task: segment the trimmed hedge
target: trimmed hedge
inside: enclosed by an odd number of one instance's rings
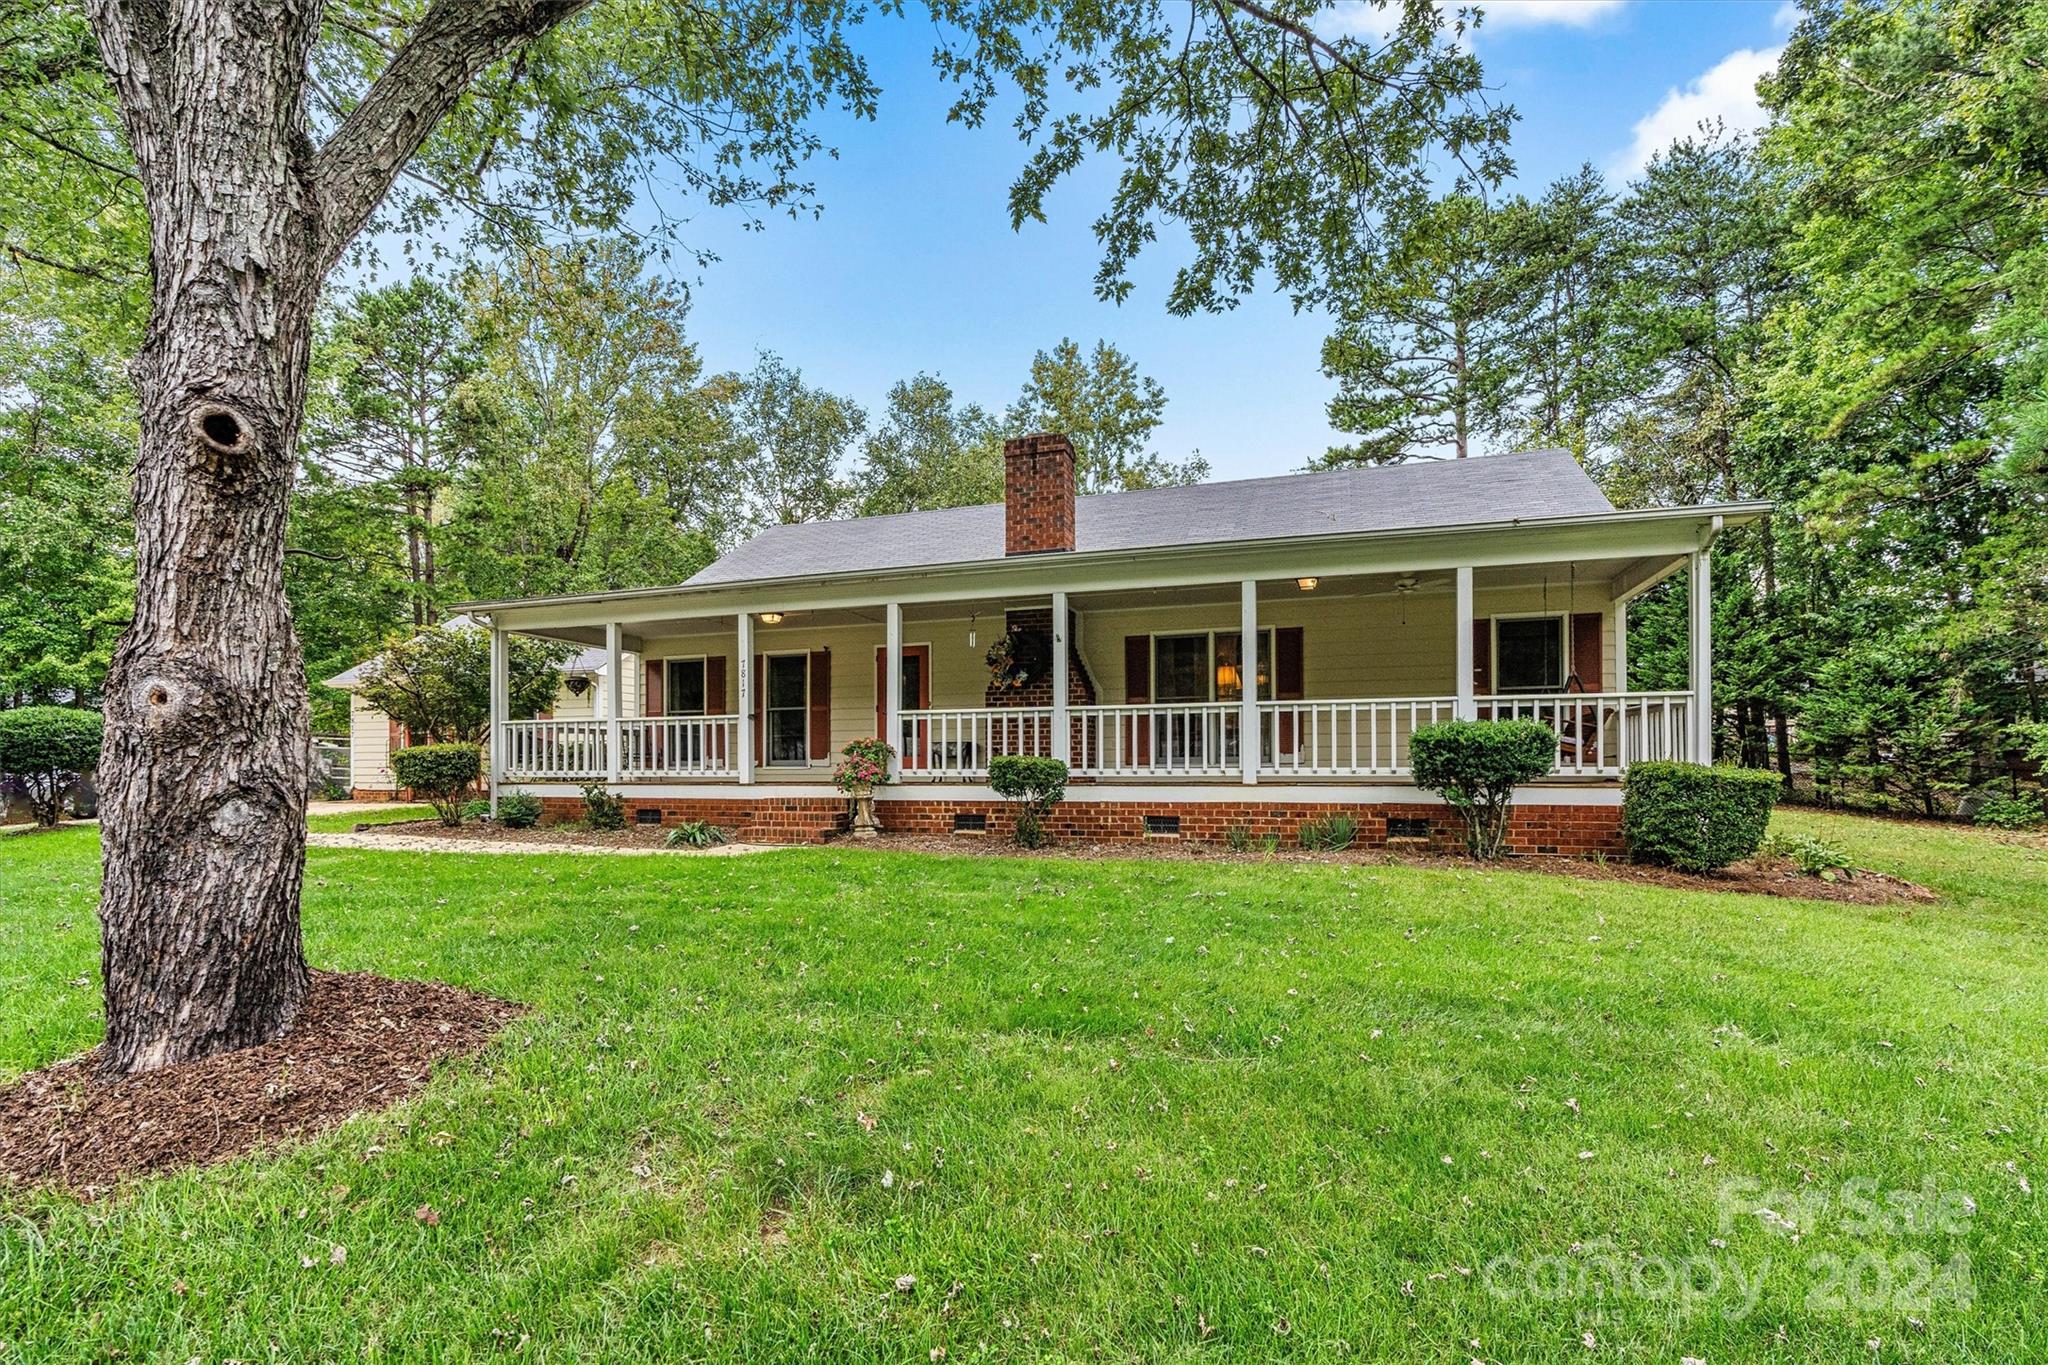
[[[78,777],[93,770],[99,760],[103,735],[103,719],[98,712],[57,706],[31,706],[0,711],[0,773],[17,778],[24,786],[35,821],[44,826],[56,825],[61,817],[64,793]]]
[[[1021,847],[1036,848],[1044,841],[1043,820],[1064,797],[1069,771],[1067,764],[1057,758],[1001,755],[989,760],[989,783],[993,790],[1012,804],[1015,809],[1014,839]]]
[[[1631,765],[1624,779],[1623,831],[1631,856],[1697,874],[1713,871],[1755,854],[1763,844],[1772,810],[1781,790],[1779,777],[1769,771],[1668,761],[1650,761]]]
[[[390,757],[391,768],[399,784],[425,799],[438,813],[444,825],[459,826],[462,820],[464,799],[481,774],[481,751],[475,744],[426,744],[395,750]]]
[[[1528,719],[1492,721],[1454,721],[1417,728],[1411,739],[1411,774],[1417,787],[1439,793],[1465,820],[1468,850],[1475,859],[1497,859],[1503,850],[1514,788],[1549,774],[1556,752],[1556,737],[1550,729]]]

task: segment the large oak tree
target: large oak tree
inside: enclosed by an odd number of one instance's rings
[[[375,216],[402,241],[469,225],[491,238],[619,225],[649,182],[719,205],[795,211],[812,206],[796,171],[820,147],[813,116],[833,106],[872,115],[878,93],[850,39],[863,21],[901,13],[901,0],[448,0],[377,6],[341,0],[86,0],[149,224],[149,325],[132,367],[142,427],[135,474],[137,610],[107,680],[102,919],[108,1067],[143,1070],[268,1040],[289,1029],[308,990],[299,924],[308,704],[282,578],[286,505],[307,389],[312,320],[323,282]],[[1309,0],[927,0],[937,69],[960,90],[951,113],[971,125],[1004,111],[1029,147],[1008,207],[1015,224],[1040,217],[1050,190],[1093,153],[1121,157],[1120,183],[1100,220],[1100,294],[1124,298],[1132,262],[1166,224],[1184,231],[1190,249],[1167,301],[1176,312],[1222,308],[1269,276],[1298,299],[1314,298],[1332,265],[1368,254],[1383,207],[1447,164],[1495,177],[1508,115],[1478,100],[1478,65],[1445,38],[1432,0],[1403,0],[1382,38],[1325,40]]]

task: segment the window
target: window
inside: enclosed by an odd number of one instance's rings
[[[1152,700],[1162,703],[1200,703],[1212,701],[1236,701],[1242,698],[1242,666],[1239,631],[1220,631],[1153,637],[1154,670]],[[1257,663],[1257,696],[1264,701],[1275,698],[1273,665],[1274,634],[1271,628],[1259,631],[1259,655]]]
[[[765,661],[765,750],[768,763],[778,765],[803,765],[809,763],[808,716],[808,655],[769,655]]]
[[[1207,633],[1154,637],[1154,673],[1152,699],[1164,703],[1197,703],[1211,700],[1211,683],[1209,663],[1211,638]]]
[[[1243,698],[1240,632],[1217,632],[1215,636],[1215,699],[1219,701],[1235,701]],[[1275,677],[1273,667],[1274,634],[1270,628],[1259,632],[1259,651],[1256,674],[1256,696],[1261,700],[1272,700],[1275,696]]]
[[[1502,693],[1560,691],[1564,685],[1564,618],[1557,616],[1495,618],[1495,690]]]
[[[670,659],[665,661],[665,674],[663,714],[675,716],[693,716],[706,714],[705,662],[701,659]]]

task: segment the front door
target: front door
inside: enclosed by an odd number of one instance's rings
[[[807,766],[809,761],[809,659],[807,655],[769,655],[765,662],[765,706],[764,713],[767,763],[778,766]]]

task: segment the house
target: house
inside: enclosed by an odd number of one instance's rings
[[[1290,838],[1303,820],[1341,810],[1358,817],[1362,840],[1454,837],[1450,811],[1409,781],[1409,737],[1417,727],[1454,718],[1533,717],[1558,735],[1553,775],[1520,793],[1510,841],[1516,849],[1582,852],[1619,848],[1620,778],[1633,761],[1709,754],[1710,612],[1692,613],[1690,685],[1676,692],[1629,689],[1624,621],[1629,601],[1672,574],[1688,572],[1704,605],[1709,544],[1723,528],[1767,515],[1763,502],[1618,511],[1568,452],[1553,450],[1076,497],[1073,448],[1064,436],[1039,434],[1006,442],[1003,504],[770,528],[678,586],[466,605],[494,631],[495,698],[503,699],[504,637],[512,631],[599,647],[613,677],[637,655],[644,703],[529,721],[498,716],[492,739],[498,786],[536,793],[552,812],[577,810],[581,783],[604,782],[645,822],[703,819],[739,828],[746,839],[809,840],[845,827],[845,803],[828,782],[840,746],[878,732],[896,745],[900,780],[877,794],[884,829],[933,833],[1000,829],[1005,813],[985,782],[992,755],[1042,753],[1067,760],[1074,778],[1052,828],[1067,837],[1222,837],[1233,828]]]
[[[390,752],[411,742],[403,726],[364,700],[357,686],[377,662],[373,656],[326,680],[326,685],[350,693],[347,785],[355,800],[388,800],[400,795],[390,767]],[[609,714],[610,679],[614,674],[603,648],[586,648],[561,666],[561,681],[547,717],[571,722]],[[635,712],[639,707],[637,661],[629,658],[617,674],[625,679],[623,712]],[[467,615],[454,615],[439,623],[438,629],[468,629],[484,624]]]

